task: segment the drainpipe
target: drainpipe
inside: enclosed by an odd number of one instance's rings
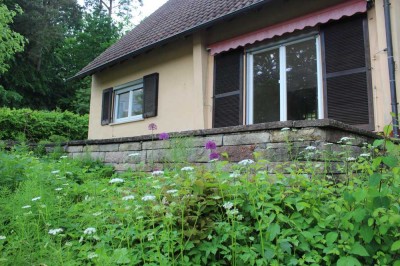
[[[384,5],[385,25],[386,31],[387,51],[388,61],[389,73],[389,77],[390,87],[392,112],[394,115],[392,119],[393,127],[393,135],[395,138],[399,138],[398,115],[398,107],[396,91],[395,70],[395,66],[393,54],[392,31],[391,27],[390,0],[384,0]]]

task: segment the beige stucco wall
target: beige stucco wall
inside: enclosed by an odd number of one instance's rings
[[[165,132],[200,129],[212,127],[214,58],[207,52],[206,47],[210,44],[267,26],[289,18],[298,16],[344,1],[340,0],[321,1],[317,0],[308,0],[299,5],[297,1],[277,1],[261,9],[222,23],[209,29],[197,33],[189,37],[171,43],[163,47],[154,49],[150,52],[110,68],[94,75],[92,79],[92,86],[89,131],[89,139],[96,139],[135,136],[149,133],[147,127],[148,123],[156,123],[159,128],[158,132]],[[158,116],[141,121],[105,126],[101,126],[101,105],[102,91],[107,88],[117,86],[155,72],[160,73]],[[376,0],[375,7],[368,11],[368,16],[373,84],[373,93],[375,124],[376,131],[382,131],[384,125],[391,121],[390,112],[390,95],[388,77],[385,34],[384,29],[383,0]],[[398,66],[400,50],[400,17],[393,14],[400,14],[400,1],[392,0],[392,11],[395,53],[398,95],[400,95],[400,75]]]
[[[388,62],[386,48],[387,49],[384,11],[383,4],[383,0],[376,0],[375,5],[372,9],[368,11],[368,24],[369,28],[371,63],[372,70],[373,96],[374,107],[375,131],[379,132],[382,131],[384,126],[390,124],[392,119],[390,114],[391,110],[391,98],[389,82]],[[391,3],[392,29],[393,39],[394,57],[396,62],[397,98],[400,96],[400,74],[399,70],[400,38],[400,18],[398,14],[400,14],[400,1],[396,0],[392,0]]]
[[[149,52],[149,53],[115,66],[102,72],[95,74],[92,79],[89,131],[89,139],[98,139],[120,137],[125,137],[149,134],[148,124],[152,123],[156,123],[158,127],[158,132],[165,132],[178,131],[203,128],[203,114],[198,112],[193,106],[193,99],[197,97],[197,89],[194,85],[193,66],[193,42],[192,38],[188,38]],[[159,91],[158,114],[156,117],[130,123],[101,126],[101,114],[102,92],[105,88],[113,87],[142,78],[144,76],[155,72],[159,72]]]

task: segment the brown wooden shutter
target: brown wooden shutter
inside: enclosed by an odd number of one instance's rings
[[[346,19],[326,25],[322,29],[322,36],[325,64],[325,83],[326,95],[327,117],[333,119],[349,124],[372,130],[373,126],[372,95],[368,36],[367,21],[365,16],[361,15]]]
[[[159,75],[158,73],[154,73],[143,77],[143,89],[144,93],[143,100],[143,116],[144,118],[148,118],[157,116],[158,102],[158,91]]]
[[[111,88],[103,90],[102,97],[102,110],[101,121],[101,125],[107,125],[111,123],[112,121],[112,114],[113,92],[113,88]]]
[[[214,75],[214,93],[213,116],[213,128],[241,125],[243,120],[242,114],[243,106],[242,102],[243,80],[243,49],[237,49],[237,50],[226,52],[215,56]]]

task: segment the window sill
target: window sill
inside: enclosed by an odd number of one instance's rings
[[[111,126],[124,124],[134,122],[142,121],[145,119],[142,117],[138,118],[131,118],[118,121],[108,124]]]

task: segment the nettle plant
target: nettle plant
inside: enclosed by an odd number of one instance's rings
[[[189,165],[150,172],[128,171],[124,173],[113,173],[110,168],[89,160],[73,160],[64,156],[56,160],[49,158],[36,158],[28,153],[2,153],[3,157],[13,157],[3,162],[23,165],[18,174],[23,177],[16,186],[14,180],[8,188],[3,187],[0,194],[0,262],[7,265],[41,264],[54,265],[265,265],[400,265],[400,211],[399,146],[386,137],[365,148],[365,153],[357,157],[351,157],[347,146],[351,139],[342,139],[343,150],[336,153],[316,148],[308,148],[299,156],[304,162],[302,168],[288,165],[284,172],[263,170],[268,162],[259,155],[232,165],[211,155],[219,150],[211,141],[204,144],[210,152],[210,163],[201,167]],[[313,159],[328,156],[327,161],[332,162],[341,158],[342,173],[340,181],[326,172],[315,171]],[[0,170],[1,176],[13,174],[3,166]],[[164,141],[172,140],[163,135]]]

